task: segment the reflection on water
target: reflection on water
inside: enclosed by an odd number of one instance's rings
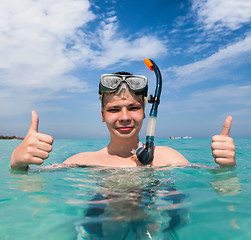
[[[2,227],[9,229],[10,224],[18,229],[25,225],[25,230],[31,234],[30,240],[38,238],[40,233],[44,234],[44,239],[59,239],[63,240],[82,239],[172,239],[193,239],[191,233],[209,225],[214,228],[218,229],[218,222],[223,221],[235,230],[244,229],[236,215],[239,211],[237,198],[229,199],[242,191],[242,185],[234,171],[223,169],[177,168],[171,169],[166,167],[160,168],[145,167],[118,169],[113,169],[97,167],[75,168],[57,168],[53,169],[32,169],[25,174],[18,174],[10,172],[10,177],[7,182],[9,187],[3,193],[9,197],[4,198],[2,202],[5,206],[3,215],[8,216],[10,220],[2,221]],[[6,230],[4,236],[11,236],[14,240],[17,236],[22,240],[18,234],[12,231]],[[210,235],[212,231],[208,231],[204,234]],[[17,212],[16,206],[22,206]],[[31,233],[32,228],[37,230]],[[202,235],[206,231],[200,231]],[[41,226],[41,222],[46,223]],[[8,211],[12,213],[8,215]]]
[[[117,169],[103,170],[103,181],[97,183],[96,194],[88,204],[88,208],[83,211],[83,218],[76,223],[76,228],[79,233],[78,239],[171,239],[176,239],[175,230],[187,222],[188,218],[188,210],[184,207],[183,202],[186,196],[176,190],[174,183],[171,178],[167,179],[170,174],[165,176],[165,181],[161,181],[157,171],[150,168],[136,168],[132,169]]]
[[[215,169],[210,171],[212,173],[214,177],[214,182],[213,180],[210,184],[217,193],[222,196],[233,196],[239,194],[242,190],[242,184],[240,181],[240,180],[236,174],[232,170],[224,169]]]

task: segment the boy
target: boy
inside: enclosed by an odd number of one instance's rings
[[[114,74],[109,74],[116,80],[114,92],[104,86],[107,74],[102,75],[99,90],[102,106],[101,113],[102,121],[105,122],[110,133],[110,143],[104,148],[95,152],[87,152],[76,154],[62,163],[65,165],[84,165],[114,167],[134,167],[143,165],[138,160],[133,150],[137,149],[139,142],[139,134],[145,115],[144,111],[145,99],[147,92],[147,82],[145,77],[132,75],[129,73],[122,72]],[[30,164],[40,165],[47,159],[52,148],[53,137],[38,132],[38,123],[39,121],[37,113],[33,110],[30,128],[23,142],[13,151],[10,164],[11,169],[24,170],[28,169]],[[213,136],[211,145],[212,153],[216,163],[223,167],[230,167],[236,165],[235,154],[235,146],[233,140],[229,135],[232,119],[229,115],[224,122],[221,135]],[[180,153],[169,147],[157,146],[154,149],[154,158],[151,164],[153,166],[186,166],[190,164]],[[145,84],[136,86],[142,80],[143,82],[145,78]]]

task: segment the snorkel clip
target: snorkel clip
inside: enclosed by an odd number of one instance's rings
[[[154,98],[153,95],[149,95],[148,98],[148,103],[152,103],[153,105],[154,102],[158,104],[160,103],[160,99],[157,97]]]

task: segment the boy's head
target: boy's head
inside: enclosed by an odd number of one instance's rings
[[[113,74],[105,74],[101,75],[99,86],[99,98],[101,101],[102,107],[104,107],[104,99],[108,96],[110,97],[115,95],[121,97],[125,97],[129,95],[127,94],[141,96],[143,105],[145,106],[148,88],[147,79],[145,76],[132,75],[131,73],[127,72],[117,72]]]

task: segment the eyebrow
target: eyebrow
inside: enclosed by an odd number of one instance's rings
[[[142,104],[138,102],[136,103],[129,104],[129,107],[137,105],[135,106],[142,106]]]
[[[128,105],[126,104],[126,106],[143,105],[140,102],[136,101],[136,102],[130,103]],[[107,104],[112,104],[111,106],[121,106],[120,104],[108,103],[106,104],[107,105]],[[114,105],[113,104],[114,104]],[[123,104],[122,104],[123,105]]]
[[[140,107],[138,106],[143,107],[141,103],[137,102],[138,103],[132,103],[128,105],[124,106],[128,108],[136,106],[136,107]],[[113,108],[121,108],[121,105],[111,105],[106,107],[108,108],[106,109]]]

